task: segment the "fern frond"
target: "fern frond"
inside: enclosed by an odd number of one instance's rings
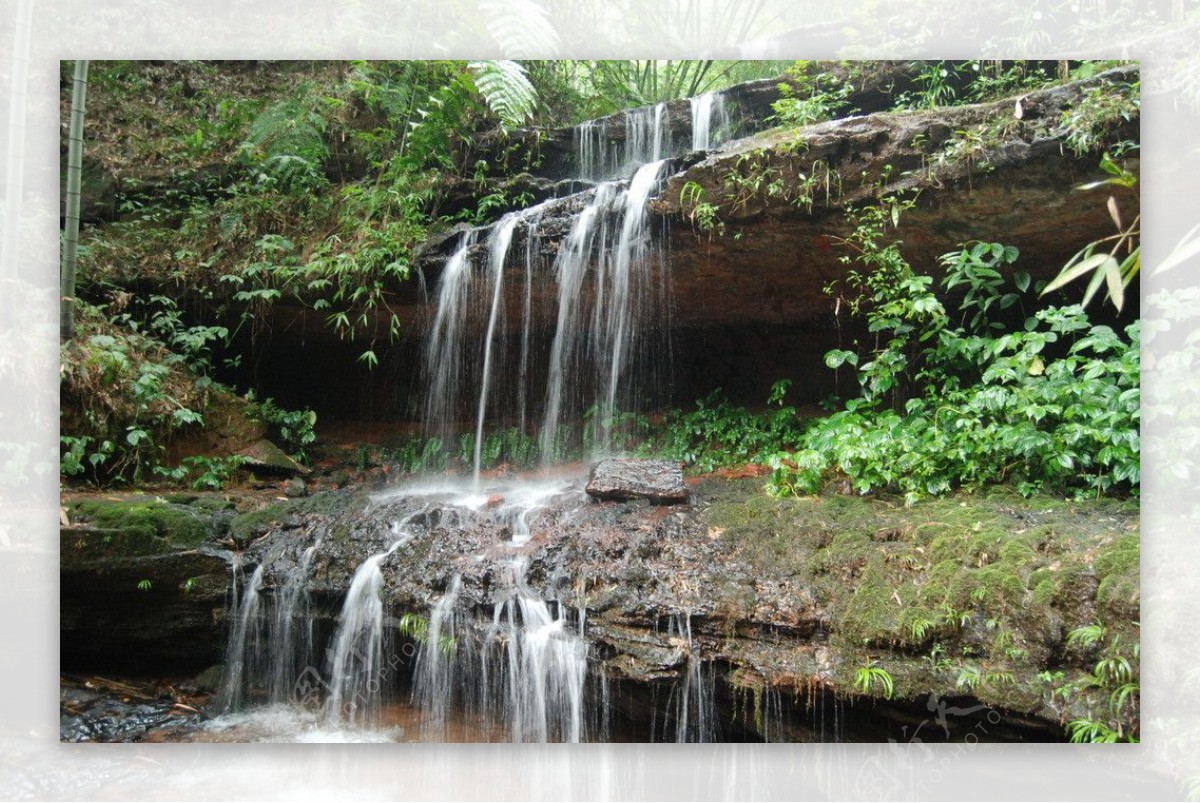
[[[491,37],[504,54],[512,58],[552,58],[558,55],[560,43],[558,34],[549,19],[546,10],[531,0],[494,0],[480,4],[480,10],[487,20],[486,25]]]
[[[499,117],[505,130],[522,125],[531,118],[537,106],[537,93],[521,65],[513,60],[472,61],[469,66],[477,88],[490,109]]]

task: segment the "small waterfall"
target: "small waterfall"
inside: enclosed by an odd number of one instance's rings
[[[222,711],[236,710],[243,705],[250,685],[255,678],[258,657],[261,653],[260,631],[263,624],[261,594],[265,563],[256,567],[245,587],[244,594],[237,609],[237,615],[231,635],[227,653],[225,677],[223,681]],[[234,587],[237,588],[237,571],[234,572]]]
[[[469,254],[476,241],[477,231],[471,230],[463,238],[458,248],[446,263],[439,281],[436,313],[425,352],[427,392],[425,410],[426,431],[432,437],[439,437],[447,446],[454,431],[454,424],[459,418],[458,399],[466,368],[464,353],[465,323],[470,310],[471,269]]]
[[[616,183],[605,183],[598,188],[591,202],[576,218],[570,232],[560,248],[554,267],[558,288],[558,313],[550,355],[545,412],[541,435],[541,450],[543,465],[549,465],[555,458],[555,443],[569,377],[575,377],[580,369],[580,342],[584,332],[580,326],[583,282],[592,257],[596,240],[604,225],[604,212],[611,204],[617,189]],[[603,274],[598,272],[596,281],[601,283]]]
[[[442,741],[451,704],[454,697],[459,666],[454,657],[459,645],[456,640],[455,609],[461,588],[461,576],[454,575],[444,595],[431,608],[428,623],[417,658],[413,699],[423,712],[422,741]]]
[[[627,176],[643,164],[671,157],[673,144],[667,103],[660,103],[655,105],[627,110],[624,115],[623,142],[618,146],[614,141],[621,136],[611,130],[609,119],[587,121],[574,128],[574,139],[579,176],[582,180],[593,181],[610,180]]]
[[[604,406],[599,412],[602,416],[594,444],[599,449],[607,448],[610,435],[607,419],[615,411],[622,372],[628,368],[629,353],[638,334],[636,329],[645,310],[636,308],[652,301],[646,269],[635,273],[635,268],[646,266],[650,250],[645,204],[658,185],[666,161],[657,161],[642,166],[634,176],[623,198],[620,236],[610,261],[604,264],[611,269],[609,280],[610,288],[607,296],[603,293],[604,277],[600,278],[595,318],[603,332],[602,342],[609,347],[601,353],[602,361],[607,363],[607,379]]]
[[[692,140],[691,147],[693,151],[706,151],[718,145],[725,138],[728,122],[723,93],[709,92],[690,98],[690,105],[692,121]]]
[[[492,277],[493,287],[489,318],[484,341],[484,354],[474,447],[473,479],[477,487],[480,479],[484,424],[487,412],[488,398],[492,379],[493,353],[497,321],[503,314],[504,264],[506,260],[514,229],[519,219],[519,215],[511,214],[504,217],[489,242],[489,271]]]
[[[715,740],[714,701],[714,684],[710,674],[706,672],[700,657],[698,647],[693,639],[690,614],[673,616],[669,626],[669,633],[687,652],[687,668],[681,682],[677,684],[672,693],[675,722],[675,742],[711,742]]]
[[[289,576],[276,604],[273,635],[270,647],[271,681],[271,701],[276,702],[286,701],[292,693],[296,680],[312,660],[312,649],[314,633],[307,585],[309,569],[312,559],[321,542],[319,537],[316,542],[304,550],[296,569]]]
[[[430,610],[428,627],[418,655],[414,701],[423,712],[422,738],[431,742],[443,739],[450,711],[456,707],[474,715],[497,720],[505,725],[511,742],[580,742],[586,738],[584,701],[588,666],[586,642],[567,621],[564,607],[544,602],[523,581],[524,564],[514,563],[514,594],[504,601],[496,603],[490,625],[485,628],[457,611],[462,578],[454,577],[443,596]]]
[[[541,432],[535,434],[544,466],[558,461],[565,446],[580,443],[569,427],[589,410],[594,417],[589,447],[597,451],[608,446],[612,434],[606,422],[617,408],[632,409],[641,391],[654,391],[669,365],[660,350],[651,355],[653,333],[666,331],[669,310],[666,269],[660,253],[652,247],[646,203],[661,183],[667,161],[661,160],[640,166],[627,185],[608,181],[593,190],[559,247],[551,268],[557,287],[557,308],[550,342],[547,346],[534,322],[534,292],[545,276],[540,224],[545,205],[503,217],[486,238],[486,269],[472,269],[477,232],[469,232],[446,265],[437,292],[438,303],[425,356],[427,388],[425,432],[440,439],[446,449],[467,405],[473,402],[474,428],[472,475],[478,489],[489,433],[511,425],[524,435],[530,418],[540,411]],[[506,313],[506,299],[521,298],[519,323],[515,314]],[[510,247],[518,230],[526,237],[523,250]],[[515,252],[524,262],[523,272],[508,264]],[[511,338],[505,335],[510,316],[513,320]]]
[[[328,671],[330,693],[324,706],[328,718],[369,725],[378,714],[384,675],[383,667],[384,635],[383,575],[379,565],[412,537],[405,535],[393,543],[386,551],[367,558],[355,572],[341,612],[330,652]]]

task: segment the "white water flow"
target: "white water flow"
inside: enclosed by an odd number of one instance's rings
[[[554,269],[558,285],[558,311],[549,361],[546,405],[541,434],[542,464],[549,465],[555,458],[555,442],[559,425],[562,421],[562,410],[567,379],[580,371],[579,345],[583,332],[580,322],[583,300],[583,282],[592,257],[595,242],[604,225],[604,213],[617,193],[617,184],[605,183],[598,188],[591,202],[578,215],[556,258]]]
[[[489,318],[484,341],[484,355],[474,444],[473,467],[473,483],[477,488],[480,481],[484,423],[487,413],[488,398],[492,380],[493,354],[497,322],[503,313],[503,285],[504,266],[515,227],[520,217],[516,214],[510,214],[503,218],[498,229],[489,240],[489,271],[492,277],[493,287]]]
[[[431,608],[427,627],[420,646],[416,664],[413,695],[414,702],[422,711],[421,737],[423,741],[443,741],[450,710],[454,697],[458,664],[456,660],[459,645],[456,639],[455,610],[461,587],[461,576],[455,575],[450,582],[445,593]]]
[[[442,741],[451,711],[459,707],[469,715],[503,724],[512,742],[580,742],[586,738],[584,705],[587,673],[587,643],[568,622],[563,606],[548,603],[537,596],[523,581],[524,563],[513,562],[515,593],[494,606],[491,626],[482,629],[471,616],[460,616],[457,610],[462,578],[455,576],[441,599],[430,610],[429,623],[417,660],[414,701],[422,711],[422,739],[428,741]]]
[[[687,667],[681,683],[677,683],[673,692],[676,729],[675,742],[710,742],[714,740],[714,688],[711,678],[705,677],[698,647],[693,639],[690,614],[673,616],[670,625],[670,633],[687,653]]]
[[[226,712],[237,710],[245,703],[247,686],[254,673],[253,660],[259,653],[259,631],[261,611],[261,592],[265,567],[265,561],[255,569],[246,585],[244,596],[236,607],[237,614],[227,650],[227,666],[223,683],[224,699],[221,707]],[[235,571],[234,578],[235,599],[236,601],[237,577],[240,572]],[[234,568],[241,568],[238,562]]]
[[[401,535],[386,551],[368,557],[355,572],[339,617],[329,656],[328,677],[329,695],[325,703],[325,712],[328,719],[358,724],[370,724],[378,717],[383,683],[386,677],[383,665],[383,628],[384,608],[382,595],[384,580],[380,563],[413,537],[397,524],[394,531]]]
[[[692,118],[692,151],[706,151],[720,144],[725,135],[728,124],[728,117],[725,106],[723,93],[709,92],[689,99]]]
[[[453,432],[453,423],[458,419],[458,402],[464,367],[464,323],[470,311],[471,269],[469,254],[476,241],[477,231],[471,230],[463,237],[460,245],[447,262],[440,277],[435,318],[425,351],[426,379],[428,388],[425,409],[426,426],[431,436],[440,438],[447,444]]]
[[[610,289],[607,298],[597,300],[597,320],[604,301],[608,304],[603,315],[604,342],[610,347],[600,355],[607,362],[608,374],[603,408],[599,412],[601,416],[594,441],[597,451],[607,447],[610,435],[609,417],[616,411],[617,392],[622,373],[627,367],[628,359],[627,351],[637,334],[634,328],[640,320],[633,306],[640,300],[646,300],[646,293],[635,293],[634,269],[646,264],[649,250],[649,237],[645,207],[650,195],[657,187],[666,161],[658,161],[642,166],[634,176],[623,197],[621,234],[615,250],[606,264],[611,270]]]
[[[315,542],[304,550],[295,570],[290,573],[276,604],[272,638],[270,646],[271,682],[271,701],[276,702],[286,701],[292,693],[297,679],[312,660],[312,648],[314,633],[307,584],[309,570],[313,556],[320,546],[322,540],[319,536]]]
[[[623,131],[614,131],[611,119],[593,120],[581,124],[574,129],[576,155],[580,179],[590,181],[610,180],[624,177],[643,164],[669,157],[672,151],[672,141],[668,108],[664,102],[654,105],[625,111]]]

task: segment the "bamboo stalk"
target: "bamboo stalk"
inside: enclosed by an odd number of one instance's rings
[[[66,208],[61,280],[60,336],[65,342],[73,339],[75,331],[74,311],[75,305],[75,283],[80,207],[84,116],[85,110],[88,64],[88,60],[76,60],[73,83],[67,171]]]

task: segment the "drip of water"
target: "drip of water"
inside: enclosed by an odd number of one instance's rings
[[[490,625],[482,629],[470,616],[461,616],[457,609],[462,579],[454,577],[444,596],[431,608],[427,632],[418,655],[414,700],[423,712],[423,739],[436,742],[444,734],[449,712],[458,705],[472,714],[501,720],[513,742],[579,742],[585,739],[584,703],[588,665],[586,641],[569,626],[564,607],[542,601],[521,579],[525,565],[514,563],[514,595],[495,605]]]
[[[711,742],[715,740],[714,701],[714,685],[711,676],[704,671],[698,648],[693,639],[690,613],[673,617],[669,627],[669,634],[687,646],[687,668],[681,683],[677,685],[673,692],[676,726],[675,741],[680,743],[687,742]]]
[[[427,627],[417,658],[413,699],[423,712],[422,737],[423,741],[441,741],[446,727],[448,715],[455,691],[458,664],[454,659],[458,649],[455,608],[461,588],[461,576],[455,575],[448,586],[446,592],[431,608]]]
[[[656,105],[627,110],[624,116],[624,137],[619,147],[612,141],[620,135],[610,130],[609,120],[588,121],[574,128],[574,139],[579,176],[582,180],[593,181],[608,180],[625,177],[642,165],[670,157],[673,145],[667,103],[660,103]]]
[[[617,195],[617,184],[607,182],[598,188],[592,200],[576,218],[570,232],[560,248],[554,268],[558,286],[558,313],[550,355],[547,388],[546,410],[541,433],[541,452],[544,465],[553,462],[558,428],[563,414],[564,394],[568,388],[568,378],[574,377],[579,370],[581,340],[584,333],[580,324],[583,282],[599,235],[603,231],[604,215]],[[603,272],[597,272],[597,282],[603,282]],[[600,249],[599,257],[604,258],[604,249]]]
[[[464,369],[465,325],[470,309],[471,270],[469,252],[476,242],[477,232],[471,229],[463,238],[461,244],[445,265],[439,284],[436,314],[425,351],[425,361],[428,387],[425,411],[425,420],[429,436],[441,438],[447,445],[453,430],[453,424],[458,418],[458,402]]]
[[[600,411],[600,426],[596,428],[595,445],[598,451],[607,447],[611,431],[608,423],[615,410],[623,370],[627,370],[629,353],[638,334],[636,327],[643,317],[635,306],[649,301],[647,260],[650,248],[645,207],[648,198],[658,185],[666,161],[655,161],[638,169],[623,197],[620,236],[610,262],[605,263],[610,270],[607,306],[604,310],[602,327],[604,334],[602,342],[609,346],[601,353],[602,363],[607,363],[607,380],[603,407]],[[635,267],[643,267],[635,276]],[[602,305],[598,298],[598,313]]]
[[[691,146],[693,151],[707,151],[721,143],[728,127],[728,117],[726,112],[723,93],[708,92],[690,99],[692,122],[692,142]]]
[[[276,604],[273,636],[270,643],[271,665],[271,701],[276,702],[286,701],[292,693],[296,680],[305,667],[309,666],[312,660],[313,628],[307,584],[309,570],[312,558],[322,541],[319,537],[316,542],[304,550],[296,570],[290,573]]]

